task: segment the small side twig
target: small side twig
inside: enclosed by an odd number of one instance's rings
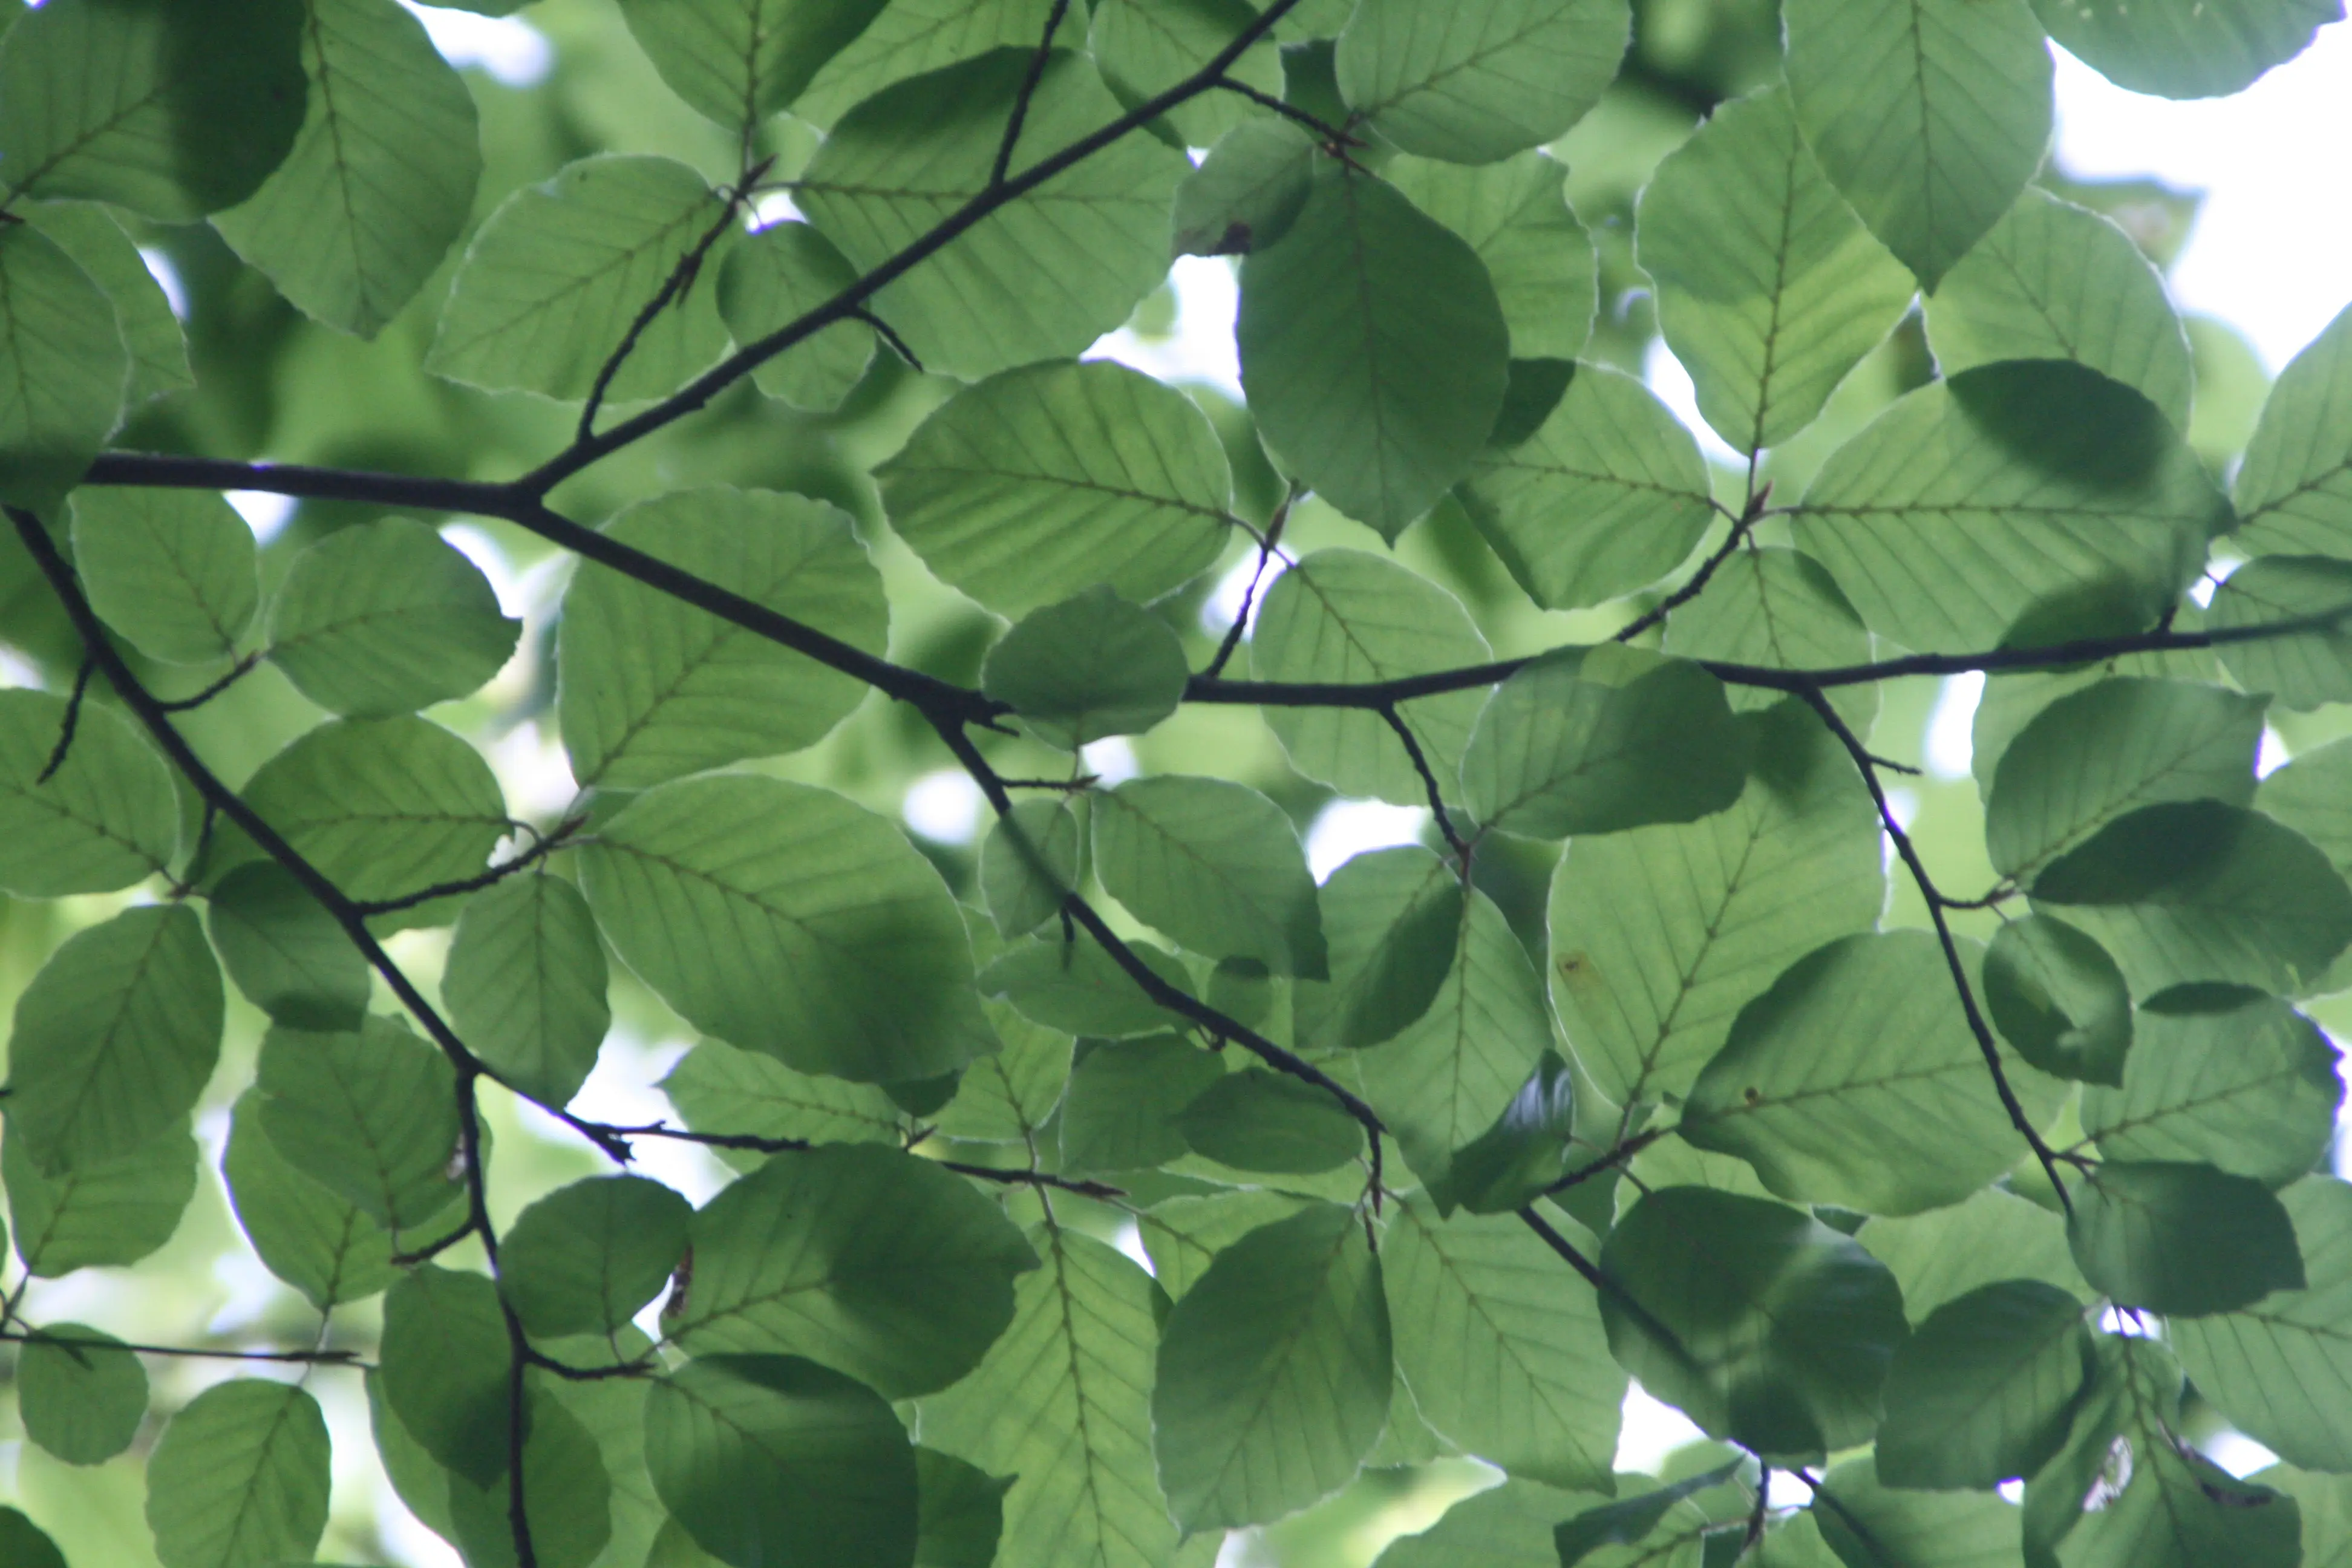
[[[1543,1195],[1552,1195],[1570,1189],[1615,1170],[1630,1162],[1637,1154],[1665,1135],[1670,1129],[1652,1128],[1618,1142],[1604,1154],[1560,1177],[1543,1189]]]
[[[915,371],[921,374],[925,368],[920,360],[900,334],[885,320],[869,307],[861,306],[851,311],[851,319],[863,322],[878,335]]]
[[[418,1248],[393,1255],[391,1261],[399,1267],[413,1267],[437,1257],[476,1233],[477,1226],[470,1215],[449,1233]]]
[[[1011,165],[1028,112],[1053,51],[1054,43],[1069,8],[1069,0],[1054,0],[1036,49],[1033,53],[1025,77],[1013,105],[992,163],[987,189],[992,190],[1003,185],[1009,177]]]
[[[1259,543],[1258,558],[1234,619],[1208,666],[1198,679],[1215,679],[1234,656],[1247,629],[1255,595],[1270,559],[1275,553],[1296,497],[1295,489],[1277,506]]]
[[[1318,142],[1336,155],[1340,150],[1360,148],[1365,143],[1344,128],[1337,126],[1276,96],[1265,92],[1230,76],[1219,76],[1212,85],[1216,89],[1235,94],[1314,132]]]
[[[463,895],[485,889],[523,871],[562,847],[585,825],[585,817],[566,819],[515,857],[474,877],[437,884],[390,900],[353,901],[353,906],[362,916],[373,917],[414,908],[440,899]],[[520,825],[535,833],[528,825]]]
[[[79,719],[90,680],[97,668],[95,655],[86,655],[79,668],[60,721],[58,738],[45,764],[34,780],[36,785],[46,784],[59,770],[66,761],[78,729]]]
[[[1452,822],[1444,800],[1440,784],[1420,742],[1403,720],[1396,705],[1390,704],[1378,710],[1402,744],[1411,763],[1423,784],[1435,824],[1455,859],[1463,877],[1469,875],[1474,847],[1461,837]]]
[[[257,667],[263,657],[258,650],[238,658],[228,671],[190,697],[158,702],[159,709],[165,712],[187,711],[202,707],[229,689]]]
[[[51,1333],[39,1328],[0,1329],[0,1341],[53,1345],[72,1350],[123,1351],[151,1355],[194,1359],[366,1367],[355,1351],[338,1349],[300,1351],[238,1350],[119,1342]]]
[[[1700,564],[1691,578],[1647,612],[1613,635],[1612,641],[1626,642],[1664,623],[1673,612],[1700,595],[1721,566],[1738,552],[1762,513],[1762,502],[1770,491],[1768,484],[1735,519],[1725,542]]]

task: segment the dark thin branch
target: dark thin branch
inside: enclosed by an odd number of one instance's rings
[[[366,1367],[356,1352],[348,1350],[278,1351],[237,1350],[122,1342],[109,1340],[58,1335],[37,1328],[0,1329],[0,1341],[54,1345],[61,1348],[129,1352],[159,1356],[197,1359]]]
[[[508,1519],[518,1568],[537,1568],[536,1550],[528,1517],[526,1481],[527,1432],[529,1389],[527,1378],[534,1355],[517,1312],[501,1290],[499,1300],[509,1342],[509,1365],[508,1384]],[[486,1243],[490,1239],[487,1229],[484,1234]]]
[[[660,1364],[651,1357],[599,1367],[578,1367],[525,1345],[522,1357],[528,1364],[566,1381],[589,1382],[647,1376],[662,1371]]]
[[[1871,765],[1878,769],[1909,776],[1923,776],[1923,770],[1919,767],[1872,753],[1866,753]]]
[[[1410,762],[1423,784],[1434,822],[1465,878],[1472,863],[1473,847],[1462,839],[1450,819],[1438,779],[1422,746],[1393,704],[1378,710],[1401,742]]]
[[[380,900],[353,900],[353,907],[369,918],[414,908],[444,898],[464,895],[489,887],[525,870],[566,845],[568,840],[585,825],[585,817],[568,818],[520,854],[473,877],[434,885],[397,898]]]
[[[1067,795],[1082,794],[1100,782],[1097,775],[1082,773],[1067,780],[1008,778],[1000,781],[1004,788],[1051,791]]]
[[[1364,143],[1342,127],[1339,127],[1285,100],[1255,88],[1233,77],[1221,75],[1212,85],[1215,89],[1233,93],[1311,131],[1321,143],[1333,150],[1360,148]]]
[[[67,759],[78,729],[79,721],[90,679],[97,667],[94,657],[86,655],[80,665],[60,721],[58,735],[47,762],[35,779],[36,786],[45,784],[58,773]]]
[[[1673,612],[1696,598],[1706,588],[1720,567],[1740,550],[1758,519],[1754,506],[1735,520],[1724,542],[1702,563],[1687,581],[1648,611],[1613,635],[1612,641],[1626,642],[1665,622]]]
[[[1029,63],[1025,78],[1015,97],[993,161],[988,188],[993,190],[1004,184],[1031,105],[1050,58],[1055,37],[1061,27],[1069,7],[1069,0],[1053,0],[1042,36]]]
[[[1268,563],[1276,551],[1295,500],[1295,491],[1277,506],[1264,534],[1260,537],[1258,559],[1233,621],[1201,678],[1215,679],[1233,658],[1247,630],[1254,601]]]
[[[595,1123],[604,1131],[622,1138],[652,1137],[716,1148],[772,1153],[805,1152],[818,1145],[809,1140],[744,1133],[712,1133],[675,1127],[664,1122],[630,1126]],[[1096,1181],[1073,1178],[1037,1170],[992,1167],[949,1160],[933,1161],[944,1169],[998,1184],[1049,1187],[1096,1199],[1116,1199],[1126,1195],[1123,1190]]]
[[[158,707],[164,712],[182,712],[200,708],[226,691],[258,666],[263,656],[257,650],[239,658],[226,673],[190,697],[159,702]]]
[[[390,1261],[398,1267],[412,1267],[432,1259],[475,1234],[475,1223],[469,1215],[448,1234],[415,1250],[393,1254]]]
[[[2000,1058],[1998,1043],[1981,1011],[1946,915],[1947,905],[1911,839],[1895,816],[1865,746],[1822,691],[1815,689],[1800,692],[1851,755],[1876,806],[1884,827],[1925,901],[1963,1011],[2005,1111],[2044,1170],[2063,1205],[2071,1215],[2072,1204],[2057,1169],[2061,1157],[2045,1142],[2019,1100]]]
[[[1654,1128],[1622,1141],[1601,1156],[1565,1174],[1543,1189],[1543,1195],[1553,1195],[1614,1171],[1630,1162],[1634,1156],[1664,1136],[1672,1129]]]
[[[1589,1259],[1530,1204],[1515,1211],[1518,1218],[1558,1256],[1601,1294],[1611,1298],[1635,1321],[1645,1334],[1684,1363],[1696,1375],[1705,1375],[1675,1333],[1665,1325],[1619,1280]]]
[[[863,322],[877,333],[915,371],[921,373],[925,368],[912,349],[889,323],[871,309],[862,307],[854,312],[854,319]]]

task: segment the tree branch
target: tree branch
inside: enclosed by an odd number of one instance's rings
[[[1268,563],[1277,546],[1297,494],[1287,494],[1271,517],[1266,531],[1260,539],[1258,559],[1230,627],[1226,631],[1202,678],[1214,680],[1233,658],[1247,630],[1254,600]]]
[[[1377,710],[1402,743],[1411,763],[1423,783],[1437,828],[1454,855],[1464,877],[1468,877],[1473,855],[1472,846],[1462,839],[1450,820],[1438,780],[1418,739],[1405,722],[1393,703]]]
[[[1673,612],[1700,595],[1718,569],[1742,547],[1758,518],[1758,510],[1752,502],[1748,511],[1734,519],[1730,531],[1721,546],[1703,562],[1688,581],[1647,612],[1613,635],[1612,641],[1626,642],[1665,622]]]
[[[1069,9],[1069,0],[1053,0],[1040,41],[1032,55],[1025,77],[1015,97],[993,161],[988,188],[992,190],[1004,184],[1026,116],[1053,51],[1053,42]]]
[[[97,667],[94,658],[86,654],[79,666],[59,724],[58,735],[46,763],[34,780],[36,786],[46,784],[60,769],[68,756],[90,679]]]
[[[353,901],[353,907],[368,918],[411,909],[443,898],[465,895],[495,885],[532,866],[562,847],[585,825],[585,817],[568,818],[528,848],[509,860],[470,878],[437,884],[391,900]]]
[[[122,1342],[76,1336],[60,1336],[38,1328],[0,1329],[0,1342],[48,1344],[64,1348],[127,1352],[178,1358],[366,1367],[356,1352],[346,1350],[282,1351],[237,1350]]]
[[[641,1125],[594,1124],[604,1131],[624,1138],[652,1137],[710,1147],[771,1153],[806,1152],[819,1145],[810,1140],[745,1133],[716,1133],[673,1127],[663,1121]],[[1122,1190],[1097,1181],[1074,1178],[1034,1169],[992,1167],[949,1160],[936,1160],[931,1163],[965,1175],[1000,1184],[1049,1187],[1096,1199],[1116,1199],[1126,1195]]]

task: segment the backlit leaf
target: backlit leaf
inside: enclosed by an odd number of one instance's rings
[[[241,993],[274,1020],[297,1028],[320,1030],[359,1028],[371,994],[372,974],[366,961],[339,922],[291,875],[274,863],[252,862],[236,868],[215,888],[208,910],[210,935],[220,961]]]
[[[1253,957],[1277,973],[1320,979],[1327,972],[1326,944],[1317,908],[1316,892],[1296,830],[1276,805],[1255,792],[1226,781],[1194,777],[1138,779],[1093,798],[1094,860],[1104,889],[1135,914],[1192,950],[1212,957]]]
[[[775,223],[732,245],[719,275],[717,298],[720,313],[738,342],[748,344],[780,330],[838,295],[855,280],[854,269],[827,239],[806,223]],[[861,321],[843,320],[825,326],[810,338],[760,365],[753,375],[761,391],[801,409],[824,413],[836,408],[863,378],[874,356],[877,338],[872,327]]]
[[[746,137],[767,117],[789,105],[829,58],[849,44],[883,8],[882,0],[626,0],[620,9],[632,33],[670,87],[697,110],[730,132]]]
[[[1073,752],[1105,736],[1145,732],[1175,711],[1190,673],[1181,644],[1167,624],[1099,584],[1069,600],[1033,611],[991,650],[982,670],[982,689],[992,699],[1009,704],[1031,732],[1052,746]]]
[[[242,519],[217,495],[163,490],[85,489],[74,496],[72,537],[75,562],[92,605],[111,626],[149,657],[177,663],[205,663],[233,655],[258,605],[254,534]]]
[[[2224,1312],[2253,1303],[2274,1290],[2301,1290],[2306,1282],[2294,1232],[2284,1209],[2263,1184],[2198,1163],[2104,1162],[2073,1189],[2074,1211],[2068,1226],[2070,1247],[2087,1280],[2122,1306],[2141,1307],[2183,1319]]]
[[[146,1514],[163,1568],[252,1568],[312,1555],[327,1524],[331,1463],[330,1436],[317,1401],[299,1386],[240,1378],[208,1388],[172,1418],[149,1461]]]
[[[2352,308],[2342,312],[2290,363],[2273,384],[2232,487],[2232,499],[2242,522],[2234,542],[2251,554],[2301,553],[2352,556]]]
[[[569,1101],[593,1069],[611,1016],[606,999],[607,966],[589,907],[574,886],[553,876],[516,876],[470,896],[452,937],[441,987],[452,1023],[474,1052],[503,1080],[544,1103],[559,1107]]]
[[[113,1336],[76,1322],[47,1322],[25,1342],[16,1369],[19,1414],[27,1436],[50,1453],[72,1465],[95,1465],[113,1457],[130,1445],[147,1409],[150,1384],[138,1359]]]
[[[197,1150],[186,1126],[173,1128],[114,1160],[54,1176],[44,1175],[32,1162],[26,1139],[11,1136],[0,1141],[0,1178],[5,1178],[16,1249],[29,1274],[54,1279],[80,1268],[130,1265],[152,1254],[172,1237],[196,1188]]]
[[[404,713],[473,692],[494,676],[512,654],[522,623],[501,616],[497,595],[480,568],[431,529],[409,519],[390,519],[338,531],[297,556],[278,595],[270,621],[270,658],[305,695],[331,710],[360,718]]]
[[[89,274],[52,240],[28,225],[11,225],[0,237],[0,498],[21,507],[52,509],[79,479],[116,423],[131,366],[111,304]],[[6,82],[9,54],[0,51],[0,83]],[[30,29],[12,29],[5,41],[12,45]],[[0,156],[5,156],[5,127],[0,123]]]
[[[409,1229],[440,1213],[464,1192],[462,1173],[456,1170],[461,1144],[454,1072],[444,1054],[390,1018],[371,1016],[358,1032],[322,1034],[276,1027],[265,1037],[257,1080],[262,1093],[261,1123],[276,1151],[297,1169],[393,1229]]]
[[[43,897],[120,889],[165,868],[177,848],[180,827],[172,784],[161,759],[124,718],[104,706],[85,705],[62,763],[45,782],[40,777],[55,755],[68,706],[62,698],[26,688],[0,690],[0,885],[24,896]]]
[[[1468,163],[1484,163],[1555,139],[1590,110],[1616,73],[1630,34],[1630,15],[1620,0],[1465,0],[1434,15],[1409,0],[1361,0],[1339,37],[1336,68],[1348,102],[1388,140],[1409,152]]]

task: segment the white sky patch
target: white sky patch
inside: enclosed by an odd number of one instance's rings
[[[1314,820],[1306,837],[1306,849],[1312,875],[1319,884],[1354,855],[1381,848],[1417,843],[1429,816],[1426,808],[1398,806],[1376,800],[1339,799],[1328,803]]]
[[[490,17],[471,13],[419,5],[411,0],[401,2],[424,25],[436,50],[454,67],[478,67],[495,79],[509,87],[528,88],[542,80],[551,67],[554,54],[545,37],[527,22],[516,17]]]
[[[1631,1383],[1623,1402],[1622,1427],[1613,1468],[1619,1471],[1656,1474],[1664,1458],[1690,1443],[1705,1441],[1705,1434],[1681,1412],[1648,1394],[1638,1383]]]
[[[267,544],[279,532],[290,519],[299,502],[295,498],[262,491],[232,490],[224,492],[224,497],[246,521],[259,543]]]
[[[155,247],[140,247],[139,254],[144,266],[164,295],[167,304],[175,319],[185,321],[188,312],[188,303],[184,285],[176,268],[164,252]]]
[[[761,228],[779,223],[803,220],[803,216],[789,191],[772,191],[760,195],[750,205],[749,216],[753,227]]]
[[[0,688],[17,688],[40,689],[44,684],[41,673],[36,665],[15,650],[0,646]]]
[[[2202,1453],[2219,1468],[2242,1479],[2279,1461],[2279,1456],[2266,1447],[2237,1431],[2230,1430],[2216,1434],[2202,1445]]]
[[[2147,174],[2207,192],[2200,219],[2170,278],[2173,293],[2183,308],[2221,317],[2243,331],[2275,371],[2352,300],[2352,211],[2332,173],[2338,161],[2323,150],[2352,146],[2352,26],[2322,27],[2309,49],[2231,98],[2179,101],[2131,93],[2116,87],[2063,50],[2056,50],[2057,160],[2072,174],[2097,179]]]
[[[2291,754],[2283,738],[2275,729],[2266,724],[2261,734],[2255,763],[2255,774],[2258,779],[2266,777],[2291,760]]]
[[[945,844],[968,844],[977,836],[985,802],[977,784],[961,770],[940,770],[921,776],[909,787],[902,800],[901,814],[909,827],[923,837]]]
[[[1938,779],[1956,780],[1969,776],[1973,756],[1972,725],[1983,691],[1986,677],[1981,671],[1971,671],[1946,678],[1927,725],[1923,742],[1923,763],[1929,775]]]
[[[675,1109],[656,1086],[688,1048],[681,1040],[648,1046],[625,1031],[616,1031],[603,1043],[595,1066],[568,1108],[582,1118],[621,1126],[641,1126],[661,1121],[679,1122]],[[635,1171],[671,1186],[698,1206],[715,1195],[732,1175],[711,1152],[691,1142],[642,1136],[633,1141]],[[558,1146],[577,1150],[580,1139],[535,1103],[517,1095],[513,1104],[523,1130]]]
[[[1086,771],[1096,778],[1102,787],[1113,787],[1139,775],[1139,765],[1130,744],[1123,737],[1111,737],[1089,743],[1081,749],[1080,757]]]
[[[1697,405],[1695,384],[1687,370],[1661,337],[1651,340],[1645,352],[1643,374],[1649,387],[1695,437],[1704,453],[1711,459],[1744,470],[1748,458],[1725,442],[1702,417]]]
[[[1239,400],[1242,391],[1234,328],[1238,304],[1238,281],[1233,266],[1224,258],[1189,256],[1177,258],[1169,276],[1178,308],[1173,328],[1166,338],[1145,339],[1124,327],[1099,339],[1082,357],[1090,360],[1113,360],[1167,381],[1205,383]]]
[[[487,531],[476,525],[462,522],[446,525],[439,531],[441,538],[462,553],[482,572],[494,590],[502,614],[514,619],[523,616],[531,606],[522,581],[498,543]]]

